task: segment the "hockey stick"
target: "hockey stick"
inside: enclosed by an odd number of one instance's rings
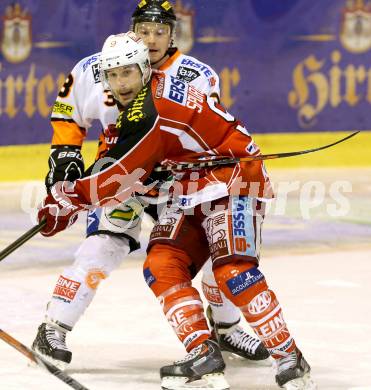
[[[216,159],[192,163],[183,163],[175,164],[177,163],[161,166],[155,167],[153,171],[159,172],[188,169],[197,169],[204,168],[221,165],[236,164],[236,163],[245,162],[266,160],[290,157],[311,153],[326,149],[336,145],[345,141],[349,139],[359,133],[361,131],[356,131],[345,137],[337,141],[327,145],[315,148],[300,151],[283,153],[279,153],[263,155],[243,157],[239,158],[226,158]]]
[[[35,235],[42,230],[46,223],[46,221],[41,221],[40,223],[29,230],[7,247],[0,252],[0,261],[1,261],[10,254],[30,239]]]
[[[0,329],[0,338],[14,348],[20,352],[28,358],[33,362],[45,369],[50,373],[71,387],[76,390],[90,390],[78,382],[67,374],[62,371],[52,364],[48,362],[29,348],[15,339],[7,333]]]

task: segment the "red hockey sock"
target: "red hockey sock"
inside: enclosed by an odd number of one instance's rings
[[[264,276],[257,267],[255,263],[241,262],[232,263],[219,266],[214,269],[215,277],[220,288],[223,292],[234,304],[240,308],[246,319],[256,334],[262,341],[273,358],[281,358],[285,353],[295,350],[295,343],[289,332],[285,323],[280,305],[273,291],[269,290]]]

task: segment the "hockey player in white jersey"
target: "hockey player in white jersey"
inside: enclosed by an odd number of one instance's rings
[[[121,264],[122,260],[132,251],[139,247],[138,239],[144,210],[140,201],[134,198],[119,207],[99,209],[89,212],[87,220],[87,237],[76,252],[73,265],[65,269],[59,277],[46,311],[45,321],[40,326],[32,348],[62,368],[72,360],[72,354],[66,346],[66,333],[71,331],[94,297],[99,283]],[[100,77],[99,62],[100,52],[80,61],[73,69],[62,88],[53,107],[51,121],[54,131],[49,162],[50,170],[46,178],[46,186],[48,190],[56,181],[67,180],[72,181],[80,177],[85,169],[80,151],[87,131],[95,120],[100,121],[102,128],[97,157],[102,157],[117,140],[115,123],[119,113],[116,102],[109,90],[104,90]],[[132,16],[132,28],[144,41],[149,49],[152,68],[165,72],[190,83],[208,95],[219,100],[219,78],[212,68],[196,59],[181,53],[173,46],[176,18],[170,2],[151,0],[140,2]],[[240,320],[240,312],[223,294],[218,288],[209,263],[205,264],[202,282],[204,294],[210,305],[208,312],[209,319],[221,348],[251,360],[264,360],[270,355],[260,341],[246,333],[238,324]],[[130,88],[125,93],[127,99],[132,99]]]

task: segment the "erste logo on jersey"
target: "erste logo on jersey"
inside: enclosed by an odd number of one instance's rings
[[[187,84],[173,76],[170,76],[171,83],[170,84],[170,88],[167,94],[165,95],[171,100],[175,102],[184,106],[185,106],[185,96],[187,89]]]
[[[188,84],[181,80],[180,80],[173,76],[170,76],[170,83],[166,83],[164,94],[163,96],[168,99],[174,102],[192,109],[197,110],[198,113],[202,112],[203,106],[204,95],[198,90],[193,86]]]
[[[192,61],[192,60],[188,58],[184,58],[181,63],[183,65],[187,65],[199,70],[208,78],[212,77],[213,75],[209,67],[204,64],[198,62]]]
[[[85,72],[88,67],[89,66],[97,61],[98,61],[99,57],[98,55],[94,55],[87,59],[87,61],[83,64],[82,68],[83,66],[83,72]]]
[[[99,55],[93,55],[86,60],[82,66],[83,72],[85,72],[88,68],[90,65],[93,75],[94,81],[95,83],[99,83],[101,81],[100,78],[100,66],[99,62],[97,63],[96,63],[99,59]]]
[[[184,58],[181,62],[182,65],[188,65],[188,67],[183,66],[179,68],[178,72],[177,77],[188,82],[191,82],[201,75],[197,70],[199,70],[208,80],[209,85],[211,88],[215,86],[217,81],[215,75],[208,66],[202,63],[197,62],[189,58]]]

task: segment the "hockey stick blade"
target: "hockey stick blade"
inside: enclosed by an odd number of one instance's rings
[[[68,385],[72,388],[76,390],[90,390],[84,386],[67,374],[62,371],[58,368],[52,364],[48,362],[29,348],[15,339],[7,333],[0,329],[0,338],[8,344],[20,352],[28,358],[39,366],[45,369],[50,373]]]
[[[29,230],[7,247],[0,252],[0,261],[1,261],[10,254],[42,230],[46,223],[46,221],[45,220],[40,222],[40,223]]]
[[[238,158],[228,158],[216,159],[198,162],[190,163],[185,163],[173,164],[162,166],[155,167],[153,171],[160,172],[176,170],[193,169],[198,169],[222,165],[237,164],[235,163],[267,160],[290,157],[307,154],[315,152],[326,149],[341,143],[357,135],[361,131],[356,131],[337,141],[330,144],[315,148],[299,151],[282,153],[278,153]]]

